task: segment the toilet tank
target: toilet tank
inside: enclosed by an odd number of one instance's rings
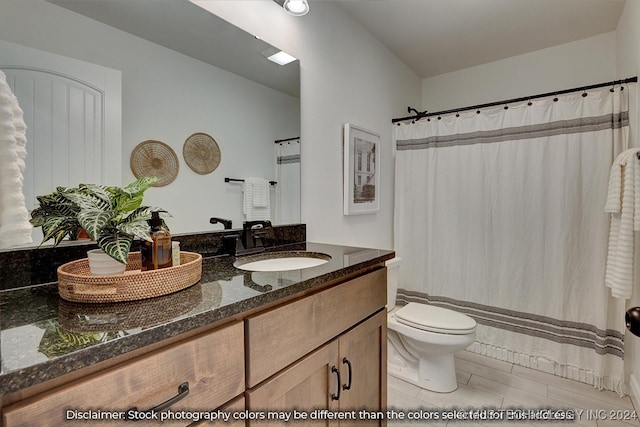
[[[401,261],[401,257],[396,257],[385,262],[387,270],[387,309],[388,311],[392,310],[395,306],[396,296],[399,283],[399,272]]]

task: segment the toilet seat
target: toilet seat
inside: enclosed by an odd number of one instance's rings
[[[430,305],[415,303],[409,303],[395,312],[395,316],[399,323],[425,331],[455,335],[459,335],[468,334],[474,331],[476,327],[476,322],[469,316],[447,309]]]

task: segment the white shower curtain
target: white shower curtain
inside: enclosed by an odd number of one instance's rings
[[[275,144],[276,150],[276,166],[277,176],[276,199],[276,223],[283,224],[300,223],[300,140],[293,140]]]
[[[398,304],[415,301],[448,307],[473,316],[478,322],[477,341],[469,350],[623,393],[623,371],[624,301],[611,298],[604,282],[609,225],[609,217],[604,211],[610,168],[616,154],[626,148],[628,127],[627,92],[616,87],[613,93],[607,88],[578,93],[527,102],[475,112],[469,111],[393,127],[396,146],[395,248],[403,261]]]

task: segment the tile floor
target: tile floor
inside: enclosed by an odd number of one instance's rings
[[[564,426],[613,427],[640,426],[633,404],[628,396],[623,398],[612,392],[595,390],[592,386],[464,351],[457,354],[456,362],[458,389],[451,393],[437,393],[427,391],[393,377],[388,376],[388,408],[395,408],[406,417],[410,415],[424,418],[418,421],[404,420],[388,420],[389,427],[422,426],[452,427],[457,426],[473,427],[486,426]],[[449,421],[441,419],[448,416],[462,416],[463,410],[475,409],[482,410],[490,408],[500,409],[517,408],[520,412],[501,412],[496,416],[511,417],[518,415],[528,417],[526,410],[543,408],[574,409],[576,420],[571,422],[534,421],[530,419],[523,421],[510,420],[496,421]],[[436,414],[440,420],[424,420]],[[453,412],[451,408],[461,409]]]

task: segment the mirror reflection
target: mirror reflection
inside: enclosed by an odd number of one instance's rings
[[[173,173],[176,177],[165,186],[152,188],[145,193],[145,205],[164,207],[173,216],[166,220],[174,234],[220,230],[223,225],[208,223],[211,216],[231,220],[234,228],[240,227],[247,211],[242,180],[252,177],[276,182],[268,187],[271,220],[275,225],[300,222],[299,145],[300,125],[299,62],[279,65],[267,60],[277,49],[186,0],[3,0],[3,12],[0,16],[0,65],[25,114],[27,125],[27,160],[24,190],[29,210],[38,205],[34,197],[52,192],[56,186],[77,186],[81,181],[120,186],[134,180],[135,161],[161,162],[161,173]],[[210,152],[195,153],[205,165],[203,171],[185,162],[185,143],[193,134],[206,135],[209,146],[216,145],[217,166],[211,173],[207,170]],[[132,159],[132,152],[142,145],[169,147],[151,159]],[[40,242],[40,230],[34,230],[34,246]]]

